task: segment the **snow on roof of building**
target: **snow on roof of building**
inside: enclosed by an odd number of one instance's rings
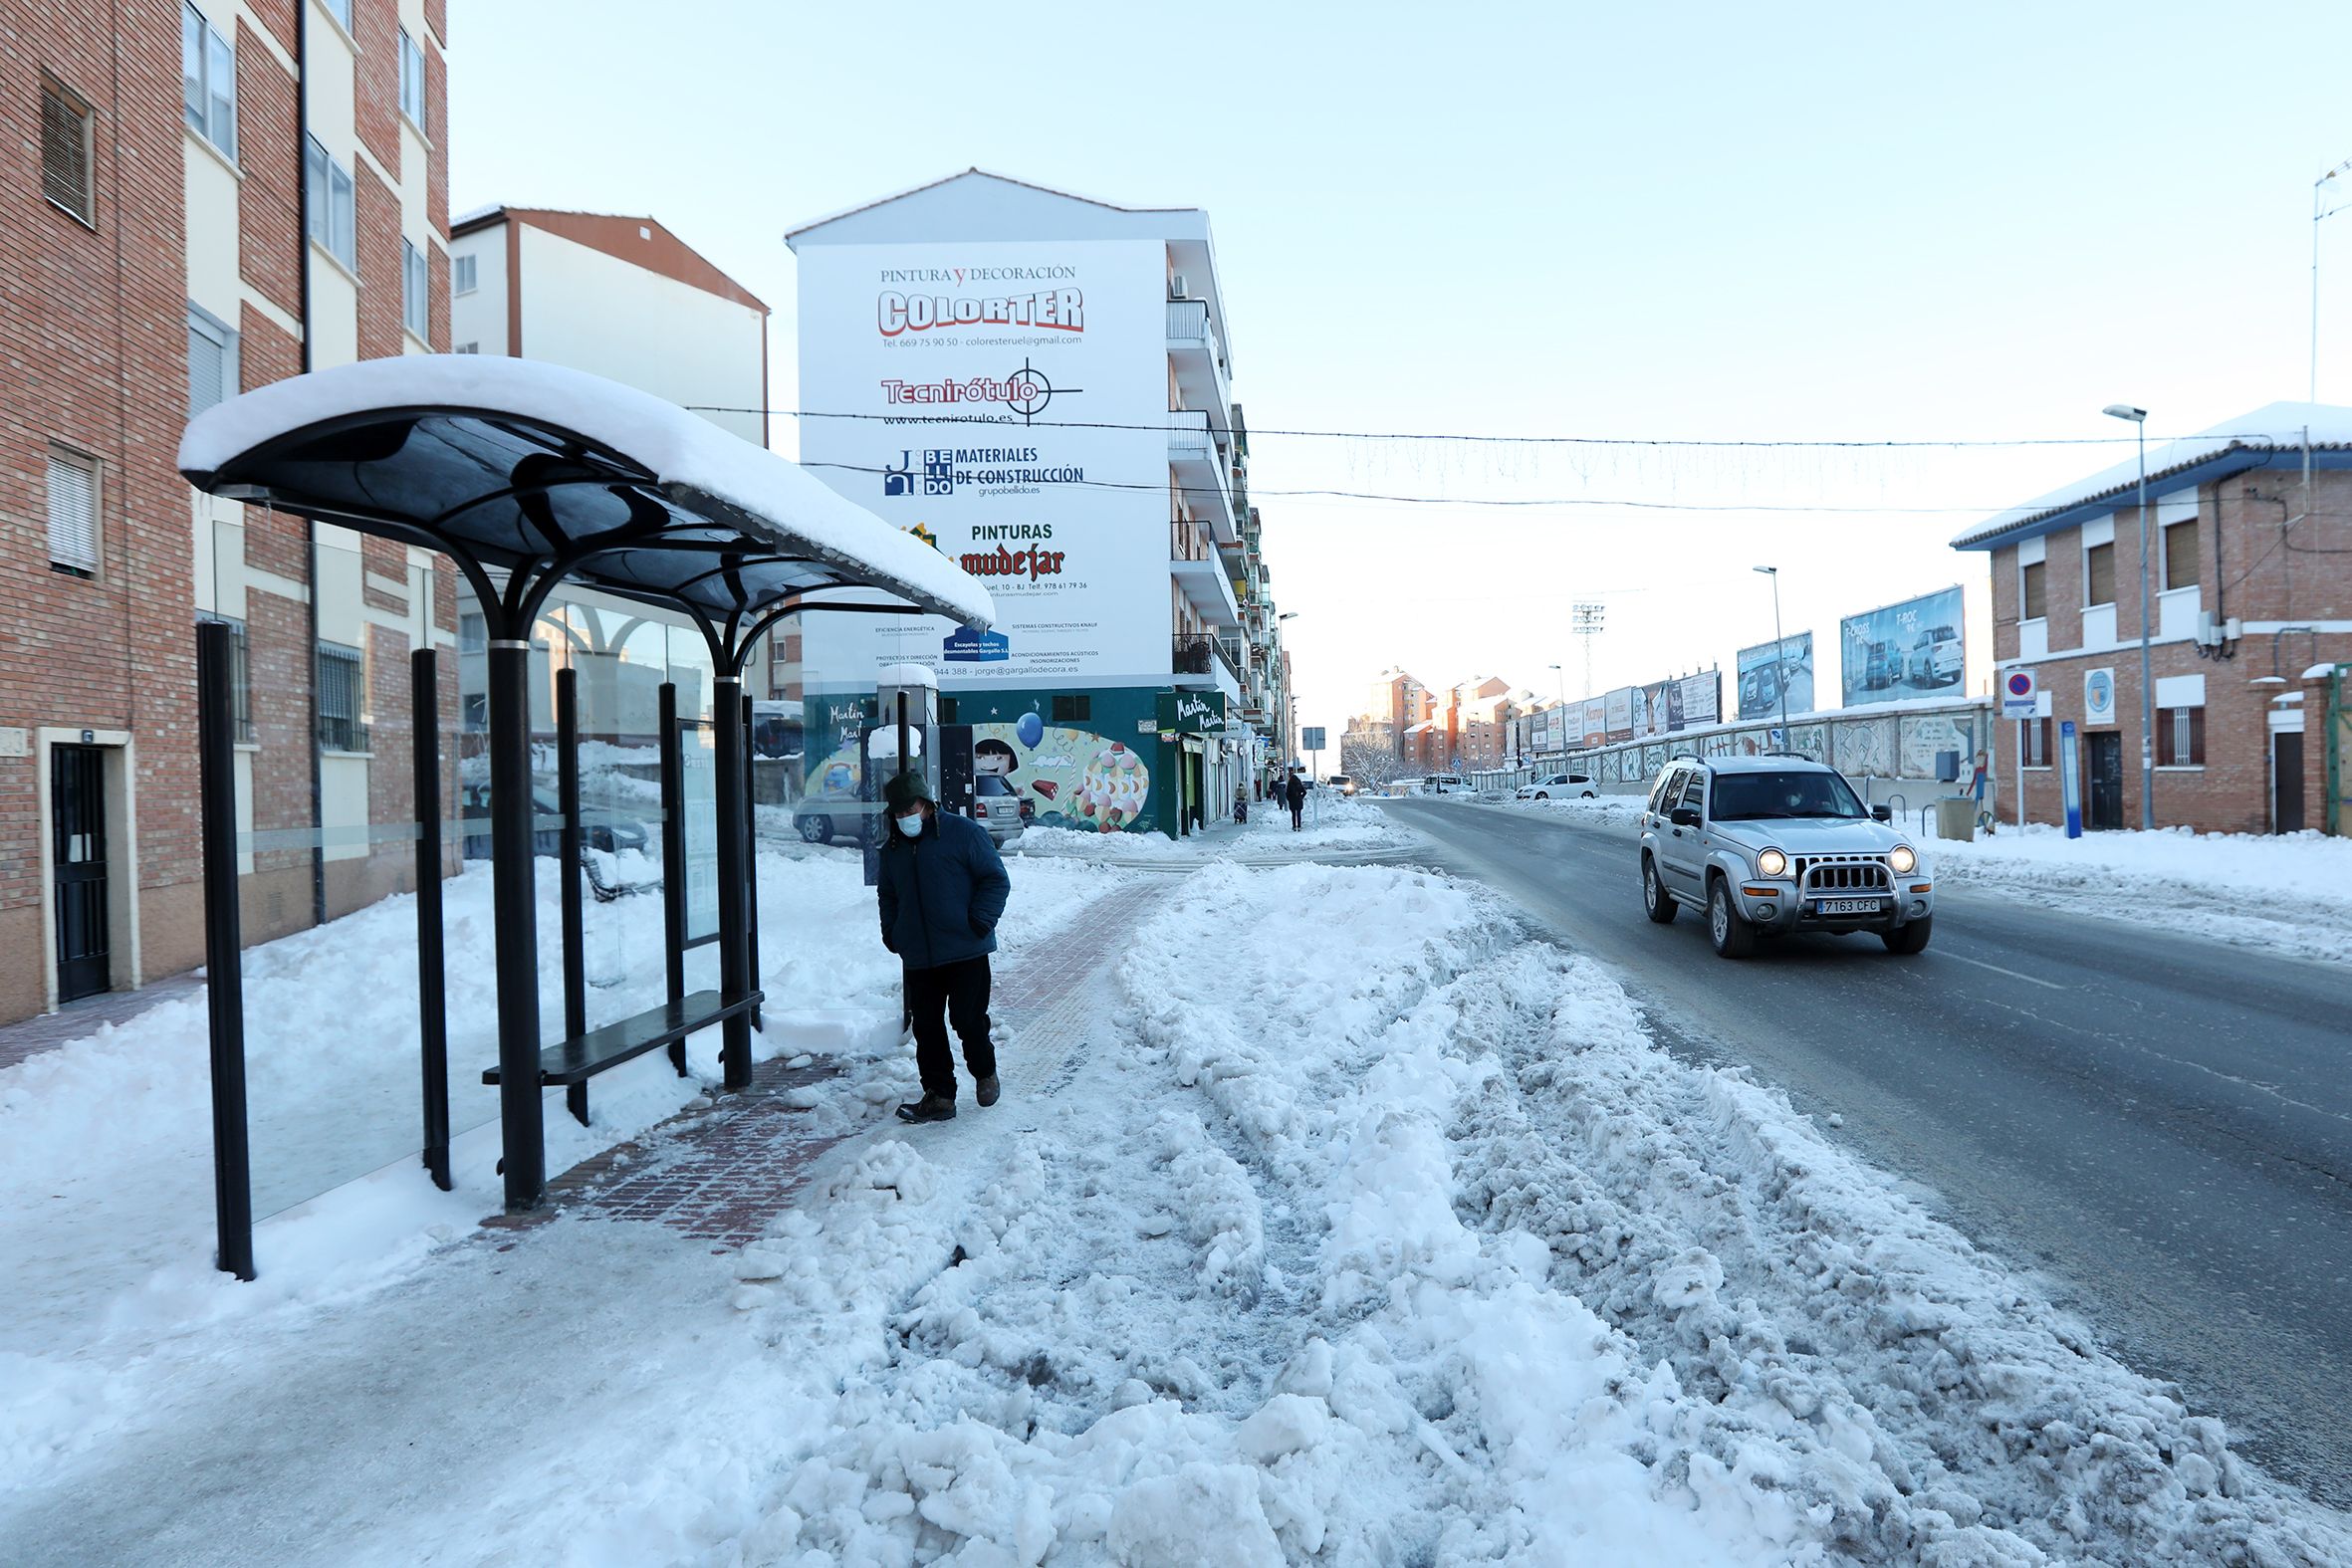
[[[2289,450],[2299,454],[2307,437],[2314,451],[2325,450],[2335,457],[2327,466],[2344,466],[2341,455],[2352,451],[2352,408],[2301,402],[2277,402],[2226,421],[2205,431],[2158,445],[2147,453],[2147,479],[2152,500],[2166,491],[2262,464]],[[2077,520],[2077,513],[2110,509],[2135,497],[2141,470],[2137,450],[2125,460],[1972,526],[1951,541],[1954,549],[1982,549],[2034,537]]]
[[[811,589],[865,583],[976,627],[992,624],[995,611],[987,589],[940,553],[850,502],[798,465],[651,394],[586,372],[537,360],[471,354],[394,356],[364,360],[274,382],[213,406],[188,423],[177,466],[200,489],[256,478],[238,471],[270,458],[297,470],[323,516],[363,528],[372,515],[430,523],[511,486],[512,476],[496,467],[519,438],[537,454],[539,442],[511,433],[515,425],[586,442],[618,467],[651,476],[644,487],[680,513],[737,529],[801,567]],[[293,439],[332,440],[378,414],[384,438],[397,443],[381,453],[329,450],[303,461]],[[459,484],[452,493],[393,498],[367,488],[388,473],[418,486]],[[353,495],[344,517],[332,516],[337,495]]]

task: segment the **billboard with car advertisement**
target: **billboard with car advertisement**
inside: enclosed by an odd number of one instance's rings
[[[800,388],[802,462],[844,497],[943,552],[990,588],[998,619],[986,632],[929,616],[812,615],[803,618],[804,658],[813,679],[847,689],[871,684],[881,666],[908,661],[936,667],[945,689],[1167,685],[1171,620],[1166,492],[1154,482],[1168,472],[1165,248],[1155,241],[808,245],[799,254]]]
[[[1959,694],[1966,670],[1962,589],[1958,585],[1844,619],[1841,623],[1841,673],[1845,708],[1944,694]]]
[[[1809,630],[1786,637],[1774,644],[1762,644],[1737,651],[1738,719],[1776,717],[1783,709],[1790,714],[1815,712],[1813,635]]]

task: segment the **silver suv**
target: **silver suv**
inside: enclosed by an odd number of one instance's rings
[[[1726,959],[1747,957],[1760,934],[1875,932],[1894,954],[1918,954],[1929,944],[1933,914],[1932,880],[1919,849],[1889,823],[1887,807],[1866,808],[1840,773],[1793,755],[1750,758],[1677,758],[1660,771],[1640,820],[1640,864],[1646,912],[1654,923],[1670,923],[1685,900],[1705,906],[1714,950]]]

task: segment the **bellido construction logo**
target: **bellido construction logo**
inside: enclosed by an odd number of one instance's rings
[[[1057,394],[1073,394],[1079,388],[1055,386],[1048,377],[1025,359],[1023,366],[1003,379],[984,376],[923,382],[886,378],[879,382],[888,404],[934,406],[1002,405],[1027,423],[1043,413]]]
[[[1083,467],[1042,464],[1037,447],[922,448],[918,469],[915,449],[901,449],[899,465],[882,468],[884,498],[949,497],[961,490],[989,494],[1034,494],[1047,485],[1083,484]]]
[[[903,530],[934,550],[939,549],[937,537],[925,524],[917,523]]]

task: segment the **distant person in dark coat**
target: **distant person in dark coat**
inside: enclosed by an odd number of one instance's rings
[[[1294,771],[1289,776],[1284,788],[1284,797],[1289,807],[1294,831],[1301,829],[1303,805],[1307,794],[1307,786],[1302,777]]]
[[[939,811],[921,775],[903,772],[888,781],[883,793],[890,826],[879,856],[878,903],[883,946],[902,959],[906,1000],[924,1094],[919,1101],[897,1107],[898,1117],[911,1122],[942,1121],[956,1116],[957,1076],[946,1032],[951,1021],[982,1107],[994,1105],[1000,1091],[988,1013],[992,977],[989,957],[1010,890],[1009,877],[987,829],[964,817]]]

